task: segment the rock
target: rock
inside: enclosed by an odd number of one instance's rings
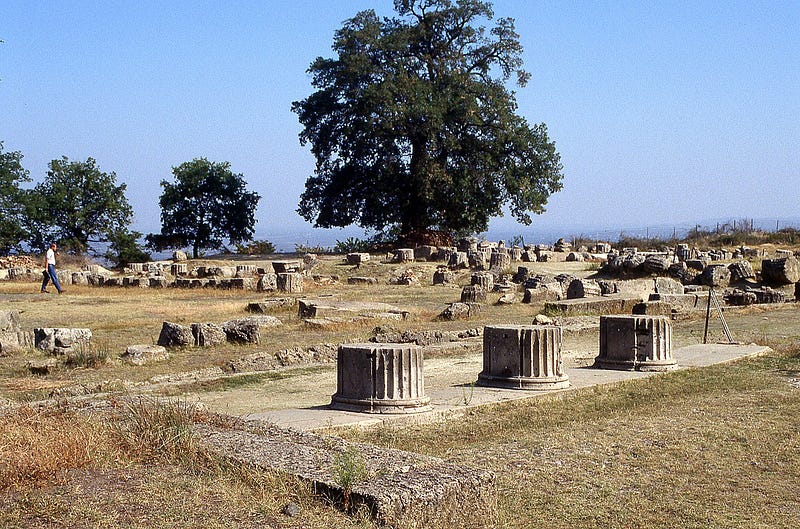
[[[532,322],[533,325],[553,325],[553,319],[543,314],[537,314],[534,318]]]
[[[414,249],[410,248],[401,248],[393,250],[393,255],[392,262],[399,263],[414,262]]]
[[[731,274],[731,282],[738,282],[747,279],[753,279],[756,277],[752,266],[749,261],[742,260],[731,264],[728,267]]]
[[[283,507],[282,512],[285,515],[291,517],[297,516],[300,512],[300,507],[295,503],[291,502]]]
[[[92,335],[91,330],[83,328],[34,328],[34,342],[36,348],[51,354],[64,354],[77,352],[89,348]]]
[[[260,334],[262,329],[273,327],[281,325],[281,321],[277,318],[272,316],[263,315],[261,316],[255,316],[233,320],[223,323],[222,327],[227,337],[227,341],[240,344],[249,343],[258,344],[260,341]]]
[[[282,297],[280,298],[271,298],[258,302],[253,302],[249,303],[246,310],[252,313],[267,313],[285,307],[293,307],[296,302],[296,298],[290,298]]]
[[[511,266],[511,256],[504,251],[499,251],[491,253],[489,263],[490,269],[502,271],[506,269]]]
[[[684,294],[684,289],[683,284],[676,280],[664,277],[658,277],[654,279],[654,292],[658,294]]]
[[[589,279],[575,279],[569,283],[566,292],[567,299],[574,299],[600,296],[602,292],[600,285],[596,281]]]
[[[485,303],[487,300],[487,294],[485,289],[479,285],[471,285],[463,287],[461,294],[461,303]]]
[[[302,272],[302,266],[300,261],[294,260],[287,260],[285,261],[272,261],[272,265],[274,270],[276,274],[291,274],[298,273]]]
[[[169,354],[164,346],[154,345],[146,345],[132,345],[127,347],[125,352],[121,356],[122,359],[130,364],[140,366],[152,362],[165,360],[169,358]]]
[[[517,302],[517,298],[516,294],[512,293],[506,293],[501,296],[498,300],[496,304],[499,305],[508,305],[513,304]]]
[[[762,278],[765,283],[775,285],[784,285],[794,283],[800,280],[800,263],[796,257],[790,257],[775,259],[766,259],[762,260]]]
[[[352,265],[359,265],[366,262],[370,262],[370,254],[363,252],[354,252],[346,254],[346,260],[347,264]]]
[[[636,304],[632,309],[632,314],[639,315],[662,316],[671,316],[673,311],[672,306],[670,303],[663,301],[647,301]]]
[[[471,285],[481,286],[485,292],[491,292],[494,288],[494,275],[488,272],[476,272],[471,275]]]
[[[713,264],[706,267],[700,275],[700,282],[701,284],[716,288],[724,288],[728,286],[730,282],[731,273],[727,266],[722,264]]]
[[[477,315],[481,309],[481,305],[476,303],[460,303],[451,303],[439,316],[440,319],[450,321],[455,320],[468,319],[472,316]]]
[[[173,253],[172,258],[173,261],[178,262],[186,261],[188,258],[187,254],[183,251],[179,250]]]
[[[296,272],[277,272],[277,286],[279,291],[286,293],[301,293],[303,290],[303,278],[301,274]]]
[[[259,276],[259,278],[256,287],[257,291],[274,291],[278,289],[277,282],[277,275],[273,273],[267,273]]]
[[[163,322],[161,331],[158,340],[156,344],[165,347],[180,347],[194,345],[194,336],[191,327],[165,321]]]
[[[0,333],[9,332],[17,332],[19,329],[19,312],[15,310],[0,310]]]
[[[585,261],[583,253],[579,252],[571,252],[567,255],[566,260],[568,262],[581,262]]]
[[[468,254],[465,252],[456,252],[449,255],[448,266],[451,269],[456,269],[460,268],[464,269],[469,268],[469,263]]]
[[[414,260],[421,260],[430,261],[435,260],[438,256],[438,247],[430,245],[425,245],[414,248]]]
[[[213,323],[192,323],[191,328],[195,346],[202,346],[206,347],[218,345],[227,342],[227,335],[222,325]]]
[[[648,255],[643,262],[642,267],[645,272],[651,274],[662,274],[667,272],[670,264],[669,260],[666,256],[658,255]]]
[[[455,276],[454,272],[450,271],[445,267],[437,267],[437,269],[433,275],[433,285],[448,284],[455,282]]]

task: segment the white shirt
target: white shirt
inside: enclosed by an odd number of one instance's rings
[[[54,267],[56,263],[55,260],[55,253],[53,249],[52,248],[48,248],[46,255],[47,264],[50,265],[54,265]]]

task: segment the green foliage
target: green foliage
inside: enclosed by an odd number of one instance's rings
[[[513,75],[519,87],[525,85],[530,75],[522,69],[522,49],[512,19],[502,18],[488,31],[482,24],[492,19],[491,4],[477,0],[396,0],[397,18],[381,19],[371,10],[360,12],[335,33],[333,48],[338,57],[332,59],[318,58],[309,69],[316,92],[292,105],[303,127],[300,138],[302,144],[309,144],[316,159],[316,173],[308,179],[297,212],[320,228],[356,224],[378,230],[396,228],[403,240],[415,239],[431,229],[453,232],[484,232],[491,217],[501,216],[506,205],[517,220],[529,225],[532,213],[542,213],[549,196],[561,188],[561,160],[544,124],[530,125],[516,111],[515,95],[504,86]]]
[[[150,254],[144,250],[138,242],[142,235],[139,231],[129,231],[123,227],[108,234],[108,239],[110,243],[109,247],[105,254],[106,259],[112,262],[116,266],[126,266],[128,263],[149,261],[151,258]]]
[[[51,161],[44,181],[36,185],[30,194],[27,203],[30,226],[30,242],[32,247],[45,247],[48,241],[59,241],[61,246],[78,254],[86,253],[91,242],[107,242],[112,234],[126,230],[134,215],[125,195],[126,184],[117,185],[115,172],[107,173],[100,171],[94,159],[88,158],[85,162],[71,161],[66,157]]]
[[[350,445],[344,450],[338,453],[334,456],[332,468],[332,473],[334,480],[342,489],[344,504],[344,510],[349,512],[351,508],[351,502],[350,502],[353,486],[366,479],[367,475],[366,463],[363,456],[355,445]]]
[[[232,173],[229,162],[211,162],[204,158],[198,158],[173,168],[174,182],[161,181],[163,190],[160,200],[162,229],[160,234],[152,234],[147,237],[148,244],[155,249],[192,247],[194,259],[198,257],[201,248],[215,249],[223,247],[223,238],[234,244],[252,239],[256,222],[255,211],[260,197],[257,193],[246,191],[243,175]]]
[[[337,240],[332,253],[339,254],[343,254],[357,252],[367,252],[371,249],[372,243],[370,240],[361,239],[353,237],[349,237],[344,241]]]
[[[246,244],[236,243],[236,250],[238,254],[247,255],[263,255],[275,253],[276,249],[273,243],[267,240],[255,240]]]
[[[295,253],[302,254],[312,253],[313,254],[321,254],[330,253],[330,250],[326,248],[321,245],[310,245],[307,241],[305,244],[299,243],[295,243]]]
[[[22,166],[21,161],[23,156],[19,151],[3,152],[3,143],[0,141],[0,256],[5,254],[14,249],[19,249],[19,245],[26,238],[25,221],[25,204],[27,200],[27,192],[19,187],[20,183],[30,181],[29,174]]]

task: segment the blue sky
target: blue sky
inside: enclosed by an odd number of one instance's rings
[[[517,226],[509,216],[492,223],[493,229],[516,233],[559,230],[585,231],[689,223],[711,218],[787,218],[800,216],[800,1],[641,2],[498,0],[493,3],[496,17],[514,17],[524,48],[525,67],[533,76],[527,87],[517,90],[519,112],[531,122],[545,122],[562,155],[565,188],[551,198],[546,214],[536,217],[531,228]],[[300,0],[200,2],[46,1],[4,0],[0,14],[0,137],[7,150],[20,150],[34,180],[43,178],[50,160],[65,155],[72,159],[95,158],[103,171],[115,171],[136,213],[134,228],[145,233],[159,230],[159,181],[172,178],[171,167],[199,156],[229,162],[262,197],[257,214],[259,237],[276,238],[287,232],[309,233],[311,229],[294,211],[314,162],[308,148],[298,145],[299,124],[289,105],[312,92],[306,69],[316,56],[331,56],[332,33],[359,10],[373,8],[381,15],[393,15],[391,0]]]

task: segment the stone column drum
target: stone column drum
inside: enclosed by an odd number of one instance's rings
[[[423,360],[423,350],[416,345],[398,344],[364,343],[339,345],[337,359],[337,391],[332,397],[331,407],[335,409],[373,413],[402,414],[422,412],[431,410],[430,399],[424,394]]]
[[[561,353],[562,331],[559,326],[533,326],[505,325],[484,328],[483,369],[478,378],[478,385],[531,390],[545,390],[562,389],[570,386],[569,377],[564,371]]]
[[[600,354],[595,360],[595,367],[610,369],[648,371],[664,371],[676,368],[676,362],[672,356],[671,344],[672,332],[670,319],[662,316],[600,316]]]

